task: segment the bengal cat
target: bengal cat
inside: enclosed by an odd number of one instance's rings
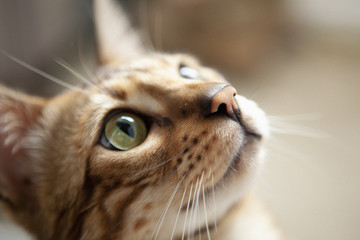
[[[215,239],[227,240],[232,239],[280,239],[280,234],[261,206],[250,193],[251,183],[258,173],[263,161],[263,141],[268,135],[268,124],[264,112],[253,102],[243,97],[218,73],[212,69],[201,66],[197,60],[188,55],[154,53],[145,50],[134,30],[130,28],[119,7],[113,1],[97,0],[94,5],[96,19],[99,56],[102,64],[96,76],[83,86],[75,86],[63,93],[50,99],[30,96],[0,86],[0,202],[11,217],[37,239],[71,240],[76,239]]]

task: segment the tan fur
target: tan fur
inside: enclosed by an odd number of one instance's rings
[[[231,208],[228,214],[218,223],[217,227],[217,231],[213,231],[211,239],[244,239],[261,240],[265,239],[270,240],[281,240],[285,239],[283,235],[278,231],[276,229],[277,227],[272,217],[267,214],[266,210],[259,200],[252,194],[249,194]],[[207,239],[206,232],[202,232],[201,236],[194,239]]]
[[[204,113],[208,107],[209,95],[229,85],[223,77],[213,70],[202,66],[192,57],[185,55],[147,54],[124,61],[116,50],[113,56],[103,55],[107,65],[102,68],[95,80],[96,84],[84,87],[83,91],[71,90],[49,100],[38,99],[15,93],[4,88],[0,88],[0,106],[2,131],[0,137],[2,143],[0,165],[11,167],[0,169],[0,195],[7,210],[14,218],[38,239],[172,239],[199,237],[199,230],[203,240],[210,234],[212,239],[280,239],[276,229],[270,224],[264,211],[257,207],[254,201],[245,199],[250,185],[262,164],[262,139],[267,136],[268,127],[264,113],[252,102],[236,95],[235,100],[241,113],[241,123],[221,113],[209,116]],[[126,151],[115,151],[104,148],[99,142],[105,117],[114,109],[123,109],[151,118],[151,126],[145,142],[133,149]],[[181,64],[194,68],[199,72],[202,79],[186,79],[179,76],[178,69]],[[110,49],[110,46],[101,46],[100,49]],[[114,42],[105,40],[100,42],[106,44]],[[218,222],[218,232],[213,226]],[[115,58],[121,61],[109,61]],[[258,137],[249,133],[256,133]]]

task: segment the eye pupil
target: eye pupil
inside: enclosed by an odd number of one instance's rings
[[[118,128],[127,135],[132,138],[135,138],[135,132],[133,127],[128,123],[118,121],[117,124]]]

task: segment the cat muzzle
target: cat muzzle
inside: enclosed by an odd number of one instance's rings
[[[269,130],[268,123],[265,114],[254,102],[249,100],[242,96],[238,95],[236,89],[228,84],[219,91],[212,97],[211,102],[210,110],[211,114],[215,114],[222,113],[226,115],[230,118],[238,122],[244,129],[247,135],[252,136],[258,139],[262,139],[263,137],[268,135]]]

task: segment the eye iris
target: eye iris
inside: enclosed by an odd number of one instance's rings
[[[114,147],[119,150],[128,150],[133,148],[141,144],[145,140],[147,132],[145,124],[140,118],[133,114],[127,113],[122,113],[114,116],[106,123],[105,130],[105,136],[108,142]]]
[[[198,71],[192,68],[185,66],[180,66],[179,71],[180,75],[185,78],[190,79],[200,79],[200,75]]]

